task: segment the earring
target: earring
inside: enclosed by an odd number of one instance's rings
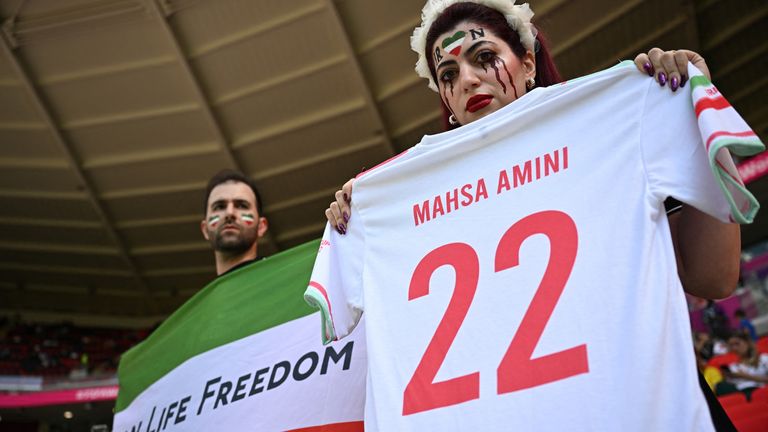
[[[459,125],[459,123],[453,114],[451,114],[448,119],[449,123],[453,126],[455,126]]]
[[[526,81],[526,86],[527,90],[530,90],[534,88],[535,86],[535,80],[533,77],[529,77]]]

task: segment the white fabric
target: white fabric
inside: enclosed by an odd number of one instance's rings
[[[344,338],[365,310],[369,368],[366,407],[366,431],[460,431],[531,430],[713,431],[707,405],[698,384],[685,299],[679,279],[663,202],[669,195],[727,222],[730,207],[711,172],[688,92],[671,93],[626,64],[579,80],[534,91],[489,116],[451,132],[426,137],[407,153],[360,176],[354,184],[351,220],[345,237],[327,228],[323,238],[329,245],[319,253],[311,280],[323,288],[329,304],[315,301],[333,321],[324,326],[327,339]],[[572,219],[577,235],[575,261],[562,291],[533,350],[533,359],[555,354],[555,370],[578,364],[562,361],[559,352],[585,346],[588,371],[575,367],[570,376],[527,388],[499,394],[497,372],[542,279],[550,257],[550,241],[541,233],[523,239],[518,266],[495,272],[495,254],[502,235],[516,222],[547,210]],[[453,304],[449,318],[460,324],[454,338],[441,341],[448,354],[435,356],[439,365],[434,383],[478,373],[478,398],[404,416],[404,394],[451,301],[471,300],[464,319]],[[464,243],[477,253],[478,282],[474,295],[454,295],[456,277],[451,265],[437,268],[430,279],[428,294],[409,300],[409,286],[417,265],[429,252],[451,243]],[[457,189],[459,204],[449,212],[415,225],[414,207]],[[499,172],[506,169],[512,184],[514,168],[536,167],[538,157],[540,177],[497,194]],[[567,256],[567,224],[545,222],[539,227],[559,229],[553,235],[557,257]],[[488,197],[462,207],[476,190],[480,178],[486,183]],[[544,172],[544,156],[559,157],[559,171]],[[515,368],[511,376],[541,380],[537,372]],[[550,273],[567,274],[568,261],[555,263]],[[444,389],[434,393],[437,400],[453,393]]]
[[[731,372],[737,372],[757,376],[768,377],[768,354],[764,353],[759,355],[758,363],[756,366],[740,363],[731,364],[729,368]],[[741,378],[727,378],[731,382],[740,390],[753,387],[761,387],[765,385],[765,383]]]

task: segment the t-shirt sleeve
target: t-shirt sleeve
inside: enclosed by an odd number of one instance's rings
[[[649,80],[648,88],[640,121],[640,138],[643,158],[652,198],[661,201],[671,196],[725,222],[751,223],[759,207],[758,201],[744,186],[729,152],[743,156],[754,154],[764,149],[762,142],[741,117],[709,81],[696,68],[689,64],[690,85],[674,94]]]
[[[305,300],[311,305],[320,309],[322,342],[326,344],[343,338],[351,333],[359,321],[363,310],[363,287],[362,282],[364,247],[364,231],[353,204],[351,219],[345,236],[340,235],[327,223],[314,265],[309,284],[304,295]]]

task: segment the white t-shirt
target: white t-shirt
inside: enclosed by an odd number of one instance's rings
[[[728,369],[732,372],[736,372],[748,374],[756,376],[768,377],[768,354],[764,353],[759,355],[758,359],[758,363],[756,366],[740,363],[731,364]],[[740,390],[753,387],[761,387],[765,385],[765,383],[741,378],[727,378],[731,382]]]
[[[726,221],[732,208],[711,170],[688,90],[672,94],[626,64],[565,84],[537,90],[481,120],[443,134],[428,136],[408,152],[361,175],[355,182],[351,219],[346,237],[327,228],[305,298],[322,309],[324,341],[347,336],[365,310],[368,357],[368,375],[365,418],[367,431],[560,431],[708,431],[713,429],[707,405],[698,385],[687,312],[663,203],[670,196]]]

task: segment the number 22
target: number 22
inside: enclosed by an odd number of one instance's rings
[[[559,211],[542,211],[525,217],[508,229],[500,239],[495,256],[495,273],[518,266],[520,247],[526,239],[536,234],[545,234],[550,240],[550,257],[542,280],[497,370],[497,393],[502,394],[533,387],[588,372],[587,348],[585,344],[533,359],[532,354],[556,305],[570,275],[576,256],[578,241],[576,226],[568,215]],[[466,243],[451,243],[437,248],[426,255],[416,267],[409,286],[409,301],[428,295],[430,278],[437,269],[445,265],[453,266],[455,273],[455,287],[448,306],[425,352],[404,392],[403,416],[461,403],[479,398],[479,371],[439,382],[433,381],[466,316],[474,296],[479,278],[479,261],[476,251]]]

